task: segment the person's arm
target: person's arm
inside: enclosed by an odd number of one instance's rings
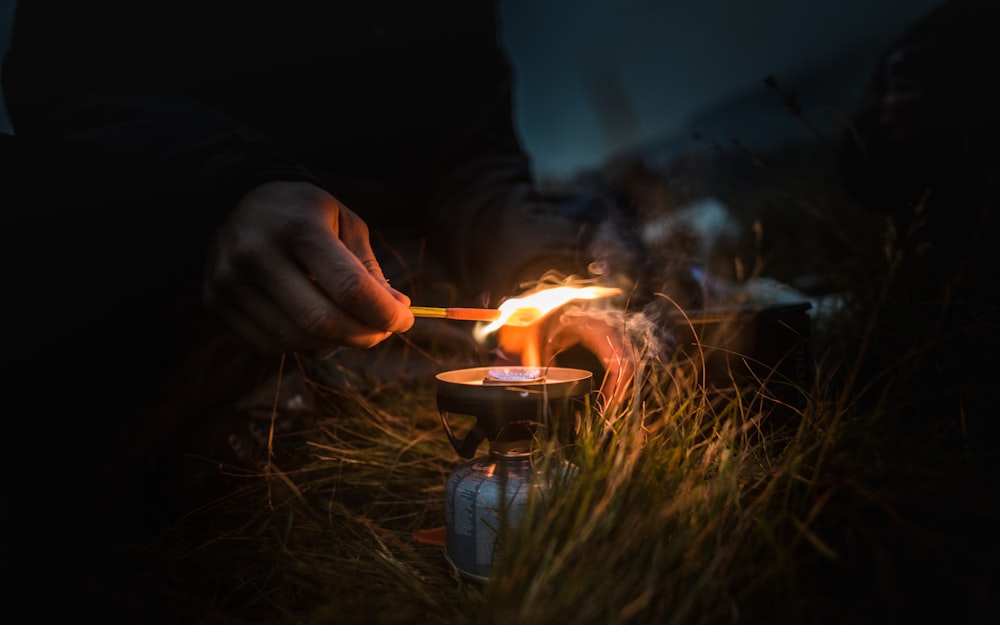
[[[184,240],[208,241],[210,230],[215,231],[204,275],[206,301],[254,345],[266,350],[288,350],[340,344],[368,347],[395,332],[405,331],[412,322],[408,298],[389,287],[370,248],[365,222],[321,188],[319,179],[250,126],[186,94],[186,88],[212,78],[177,70],[184,67],[199,72],[201,58],[212,59],[211,41],[174,32],[176,48],[166,49],[154,28],[144,31],[137,22],[102,21],[109,13],[135,11],[126,2],[82,3],[27,0],[18,13],[11,52],[4,69],[4,87],[18,140],[37,157],[37,168],[59,184],[56,205],[97,210],[92,223],[114,226],[77,234],[95,238],[116,236],[121,224],[136,224],[144,231],[155,228],[162,240],[168,233],[184,234]],[[184,20],[197,18],[175,5]],[[191,229],[205,230],[204,236],[191,236]],[[203,248],[184,252],[202,255]]]
[[[456,117],[434,164],[430,198],[433,223],[431,234],[437,249],[445,251],[467,293],[484,296],[482,303],[492,305],[523,290],[523,285],[540,279],[547,274],[593,280],[595,269],[606,282],[616,279],[616,273],[635,273],[638,250],[624,230],[612,231],[616,209],[608,199],[591,192],[541,193],[534,179],[530,161],[513,126],[512,99],[512,72],[500,47],[483,38],[475,55],[483,63],[475,75],[461,83],[467,111]],[[595,262],[613,266],[596,267]]]

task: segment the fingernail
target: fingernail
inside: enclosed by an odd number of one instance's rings
[[[389,292],[391,293],[396,300],[404,304],[404,305],[409,306],[412,300],[405,294],[391,287],[388,287]]]

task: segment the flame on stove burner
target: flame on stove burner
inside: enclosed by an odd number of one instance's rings
[[[518,367],[497,367],[489,369],[484,380],[484,384],[523,383],[527,382],[538,382],[544,380],[544,375],[540,368],[532,367]]]
[[[495,321],[491,322],[477,331],[478,336],[485,336],[505,325],[528,326],[540,320],[555,309],[571,301],[578,300],[592,300],[617,295],[622,291],[618,288],[591,286],[584,287],[560,286],[559,287],[545,288],[530,292],[518,297],[509,298],[498,306],[501,316]]]

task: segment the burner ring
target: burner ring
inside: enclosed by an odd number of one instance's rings
[[[505,367],[491,367],[487,370],[482,384],[522,384],[541,383],[545,381],[545,374],[541,368],[517,366],[509,366]]]
[[[509,414],[536,415],[539,402],[566,400],[583,397],[592,391],[592,372],[584,370],[556,367],[479,367],[446,371],[436,375],[438,408],[448,412],[471,414],[502,412]],[[498,379],[497,372],[505,370],[511,379]]]

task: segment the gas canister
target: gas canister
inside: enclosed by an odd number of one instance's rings
[[[504,367],[502,371],[484,368],[449,371],[438,375],[438,406],[445,431],[458,454],[467,459],[459,464],[446,481],[446,556],[458,572],[469,578],[487,581],[498,550],[503,548],[502,534],[520,525],[527,506],[533,501],[543,504],[554,480],[572,476],[573,466],[565,460],[550,459],[543,468],[534,463],[533,445],[538,436],[550,433],[569,443],[576,424],[589,415],[592,372],[568,368],[550,368]],[[452,428],[449,415],[460,414],[475,417],[475,423],[461,439]],[[482,440],[489,440],[488,455],[473,457]]]

